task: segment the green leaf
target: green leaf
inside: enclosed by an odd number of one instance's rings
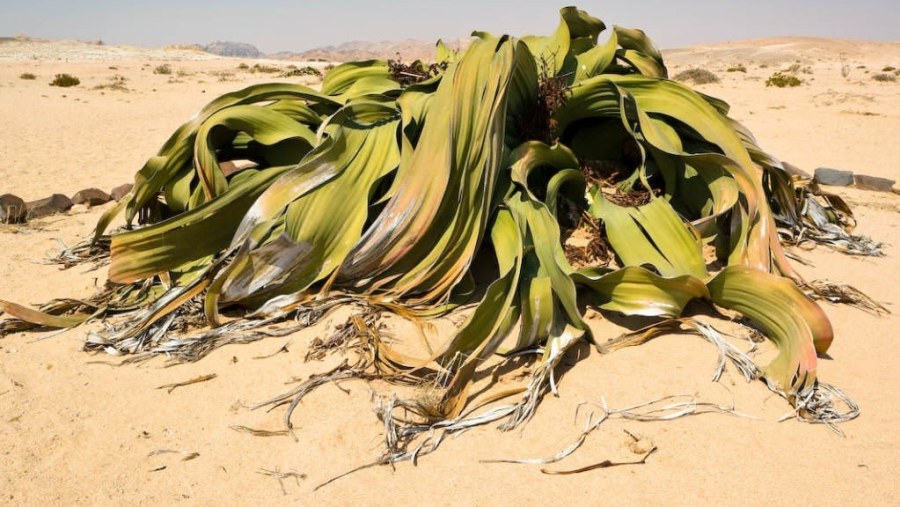
[[[758,323],[766,335],[778,346],[779,354],[764,370],[770,388],[784,395],[793,402],[796,395],[814,386],[816,378],[817,352],[824,355],[833,340],[833,330],[823,310],[808,298],[789,280],[745,266],[729,266],[707,283],[712,301],[721,306],[738,312]]]
[[[111,281],[122,283],[137,281],[167,270],[175,268],[192,260],[216,253],[228,246],[240,219],[261,193],[290,167],[280,167],[262,171],[232,187],[215,199],[199,207],[167,220],[144,228],[113,235],[110,251],[112,261],[110,266],[109,277]]]
[[[589,212],[605,224],[610,244],[625,266],[653,265],[664,277],[673,277],[687,274],[702,280],[707,277],[705,262],[703,258],[698,234],[678,216],[669,203],[663,199],[654,198],[647,204],[636,207],[627,207],[616,205],[603,196],[602,192],[595,191]]]
[[[687,303],[694,299],[709,299],[709,291],[700,279],[689,275],[667,278],[658,275],[644,268],[633,266],[610,271],[602,269],[584,269],[574,273],[572,277],[575,283],[588,289],[594,305],[602,309],[629,315],[660,317],[677,317],[681,315]]]

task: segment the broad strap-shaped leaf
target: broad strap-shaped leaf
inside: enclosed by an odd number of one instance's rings
[[[257,220],[270,220],[272,210],[284,210],[283,234],[270,234],[271,242],[253,246],[243,254],[239,254],[233,263],[244,263],[241,268],[230,271],[222,290],[223,301],[262,302],[274,296],[299,292],[333,273],[341,264],[362,233],[367,216],[372,185],[399,165],[399,151],[396,143],[399,115],[395,109],[380,104],[357,102],[344,108],[326,123],[325,129],[344,140],[333,145],[339,157],[325,172],[334,172],[334,177],[307,192],[301,192],[306,168],[299,166],[270,188],[254,206]]]
[[[226,94],[212,101],[190,120],[182,125],[166,142],[155,157],[151,157],[142,169],[136,174],[133,193],[126,206],[126,222],[131,223],[136,213],[154,197],[173,178],[191,163],[195,138],[198,129],[212,115],[228,107],[288,99],[304,100],[322,107],[336,109],[341,104],[334,99],[301,85],[282,83],[272,83],[251,86],[238,91]]]
[[[380,94],[390,90],[399,90],[399,84],[390,78],[390,70],[386,62],[381,60],[369,60],[357,62],[350,62],[339,65],[327,73],[322,83],[321,94],[338,97],[340,101],[345,102],[350,99],[369,94]]]
[[[37,326],[49,328],[68,328],[75,327],[85,322],[94,315],[84,313],[64,315],[57,315],[33,309],[11,302],[0,300],[0,314],[5,313],[14,318]]]
[[[215,113],[199,127],[194,145],[194,169],[200,177],[200,183],[208,200],[223,192],[228,187],[218,163],[215,151],[222,147],[216,139],[222,140],[226,132],[243,132],[253,139],[265,145],[274,145],[289,139],[303,140],[308,146],[307,151],[317,144],[316,134],[306,126],[286,115],[270,109],[256,106],[234,106]],[[297,162],[304,155],[305,151],[297,149]]]
[[[640,74],[650,77],[667,78],[667,71],[661,54],[653,42],[642,30],[626,28],[615,25],[614,29],[618,43],[622,49],[616,54],[621,58],[631,64]]]
[[[217,198],[199,207],[151,226],[113,235],[110,249],[111,261],[109,272],[110,280],[119,283],[127,283],[143,279],[164,271],[175,268],[192,260],[214,254],[227,247],[240,220],[256,199],[272,183],[290,168],[282,167],[259,172],[235,185]]]
[[[593,201],[590,208],[591,215],[603,221],[610,244],[625,266],[653,265],[664,277],[689,275],[702,280],[708,277],[698,235],[691,230],[690,225],[684,222],[664,199],[654,198],[648,203],[637,207],[620,206],[611,202],[598,190],[593,195]]]
[[[615,31],[611,31],[608,39],[604,44],[595,46],[575,56],[577,65],[572,83],[577,83],[585,79],[601,74],[615,61],[618,47],[618,39]]]
[[[687,303],[694,299],[709,299],[709,292],[701,279],[689,275],[665,278],[639,266],[630,266],[615,270],[588,268],[580,270],[572,275],[574,282],[587,290],[592,304],[602,309],[616,312],[626,315],[635,315],[657,317],[677,317],[681,315]]]
[[[516,319],[509,319],[510,314],[515,315],[515,298],[522,268],[523,250],[521,224],[517,223],[512,213],[502,209],[498,214],[491,230],[491,238],[498,264],[499,276],[487,289],[483,298],[463,326],[450,341],[437,358],[442,367],[455,369],[454,377],[442,403],[442,410],[445,417],[454,417],[463,409],[476,367],[485,359],[494,353]]]
[[[729,266],[707,283],[712,301],[721,306],[739,312],[760,325],[766,336],[776,344],[779,350],[778,356],[764,369],[770,388],[781,393],[793,402],[795,396],[813,386],[816,380],[817,352],[821,354],[826,352],[833,338],[833,330],[824,312],[795,285],[790,280],[745,266]]]
[[[395,178],[393,195],[348,257],[340,273],[340,279],[379,290],[388,287],[397,294],[420,294],[420,301],[434,301],[446,297],[452,288],[465,274],[486,227],[493,195],[502,166],[507,115],[508,85],[523,64],[533,65],[524,45],[511,39],[476,40],[459,61],[444,74],[429,108],[429,114],[414,151],[409,158],[403,157]]]
[[[535,59],[539,69],[546,72],[550,76],[555,76],[566,70],[574,70],[575,62],[575,56],[585,52],[596,46],[598,34],[605,29],[605,24],[600,20],[574,7],[566,7],[560,10],[560,22],[554,34],[549,36],[526,36],[522,38]]]

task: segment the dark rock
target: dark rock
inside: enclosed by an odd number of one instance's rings
[[[854,185],[860,189],[887,192],[892,192],[892,188],[895,183],[895,180],[884,178],[865,175],[854,175]]]
[[[133,184],[129,183],[125,183],[116,187],[111,190],[110,195],[112,199],[118,202],[128,194],[133,188]]]
[[[25,202],[17,196],[10,194],[0,195],[0,223],[12,224],[25,222],[27,214]]]
[[[801,178],[806,180],[811,179],[811,175],[805,171],[790,163],[782,160],[782,165],[785,170],[789,175],[793,176],[797,176]]]
[[[84,204],[89,207],[104,204],[112,200],[109,194],[96,188],[88,188],[90,189],[85,189],[78,192],[72,197],[72,202],[75,204]]]
[[[853,184],[854,180],[854,176],[852,171],[847,171],[828,168],[816,168],[814,179],[816,183],[835,186],[848,186]]]
[[[61,194],[52,194],[50,197],[26,203],[27,209],[27,219],[39,218],[59,213],[63,213],[67,211],[73,206],[73,202],[66,196]]]

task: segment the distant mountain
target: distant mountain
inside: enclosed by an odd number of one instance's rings
[[[431,42],[414,39],[405,39],[396,41],[352,41],[334,45],[316,48],[301,52],[281,52],[267,55],[268,58],[305,61],[333,61],[340,62],[376,59],[395,59],[399,58],[405,61],[421,60],[426,61],[433,61],[435,57],[435,48],[436,42]],[[464,49],[471,43],[469,38],[444,41],[447,46],[453,49]]]
[[[250,44],[246,43],[223,41],[219,41],[206,45],[200,47],[202,50],[212,54],[228,57],[253,58],[259,58],[264,56],[256,47]]]

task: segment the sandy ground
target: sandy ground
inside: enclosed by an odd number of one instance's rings
[[[581,360],[560,381],[560,397],[548,397],[525,430],[505,434],[486,427],[446,442],[439,452],[412,464],[366,469],[314,492],[315,485],[379,456],[381,435],[366,383],[328,385],[307,398],[293,417],[297,437],[257,437],[232,430],[234,425],[281,430],[282,411],[251,411],[245,406],[288,390],[291,379],[327,369],[330,363],[303,363],[305,344],[339,322],[337,315],[295,336],[220,349],[198,363],[167,368],[159,359],[136,366],[110,366],[108,357],[81,353],[84,332],[16,334],[0,340],[0,502],[13,505],[62,504],[252,504],[283,501],[328,505],[367,504],[486,505],[509,504],[844,504],[897,505],[900,437],[896,422],[899,403],[894,339],[900,320],[898,313],[879,318],[848,307],[825,306],[837,334],[829,359],[820,361],[819,378],[841,387],[860,403],[863,415],[842,427],[844,439],[822,426],[777,421],[790,407],[758,382],[746,384],[731,370],[718,385],[710,382],[716,351],[696,337],[672,336],[603,357],[583,347]],[[238,72],[235,59],[173,60],[171,76],[152,73],[162,62],[156,54],[133,52],[130,57],[60,61],[45,54],[4,58],[0,52],[0,193],[12,192],[28,200],[93,186],[106,189],[126,181],[178,125],[214,96],[272,76]],[[900,179],[900,83],[871,80],[885,65],[900,66],[900,44],[863,45],[832,41],[779,40],[686,49],[670,53],[673,72],[700,65],[723,79],[700,90],[731,102],[734,116],[753,129],[763,147],[805,169],[826,166]],[[62,270],[40,262],[61,240],[71,243],[87,235],[102,210],[78,210],[18,228],[0,228],[0,298],[33,304],[63,295],[88,296],[103,282],[104,271]],[[645,465],[607,468],[570,476],[545,476],[537,466],[484,463],[480,460],[543,456],[557,452],[576,437],[584,420],[574,418],[580,402],[606,400],[611,407],[623,407],[672,394],[695,394],[703,401],[731,404],[756,419],[710,414],[667,422],[608,421],[567,461],[547,468],[571,469],[599,462],[633,460],[639,455],[625,429],[659,448]],[[856,208],[860,231],[888,243],[886,258],[852,258],[822,248],[800,254],[815,264],[801,269],[805,276],[849,282],[898,311],[900,195],[839,189]],[[803,85],[793,89],[765,88],[765,77],[797,61],[810,68]],[[77,74],[83,85],[68,90],[47,86],[54,73]],[[616,337],[619,329],[607,320],[593,319],[598,337]],[[169,391],[157,387],[215,373],[215,379]],[[94,88],[109,82],[121,75],[129,92]],[[280,483],[260,470],[303,473]],[[749,72],[725,72],[735,63],[744,63]],[[34,81],[18,79],[24,71],[38,75]],[[513,386],[515,370],[500,379]],[[261,359],[287,345],[288,352]]]

